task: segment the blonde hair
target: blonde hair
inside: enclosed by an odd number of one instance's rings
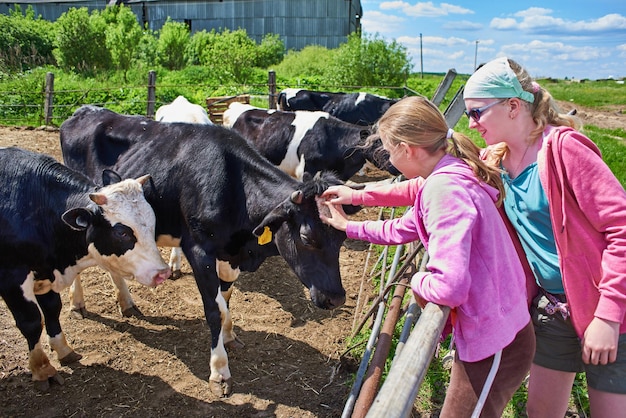
[[[402,99],[390,107],[379,120],[375,128],[376,132],[368,138],[368,142],[378,139],[382,131],[386,141],[391,145],[396,145],[402,142],[422,148],[431,154],[443,149],[448,153],[463,160],[471,167],[477,178],[498,189],[500,193],[497,205],[501,205],[504,194],[504,188],[500,175],[500,170],[493,166],[487,165],[480,157],[480,148],[467,136],[454,131],[448,141],[448,126],[443,115],[437,106],[424,97],[411,96]]]
[[[582,123],[579,118],[569,114],[563,113],[550,93],[534,81],[526,70],[517,62],[509,58],[508,61],[510,67],[513,71],[524,90],[533,94],[534,98],[533,104],[522,100],[528,107],[532,117],[537,126],[529,135],[529,144],[534,144],[548,125],[557,126],[567,126],[578,130],[582,129]],[[490,165],[493,164],[499,166],[502,160],[508,152],[508,148],[505,143],[500,143],[490,148],[487,160]]]

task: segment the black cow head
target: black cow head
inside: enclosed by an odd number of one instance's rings
[[[320,220],[318,207],[319,197],[329,186],[343,183],[331,173],[319,173],[313,178],[309,175],[305,176],[300,186],[284,201],[269,213],[253,232],[261,240],[271,234],[280,254],[287,262],[304,285],[309,289],[312,301],[319,307],[325,309],[333,309],[342,305],[345,301],[345,291],[342,286],[339,265],[339,250],[346,237],[345,233],[326,225]],[[347,214],[354,214],[361,208],[347,205],[343,207]]]

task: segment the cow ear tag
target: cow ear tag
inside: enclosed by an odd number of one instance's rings
[[[269,227],[265,225],[263,232],[258,238],[258,244],[260,245],[264,245],[272,241],[272,233]]]

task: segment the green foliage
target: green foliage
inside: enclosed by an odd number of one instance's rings
[[[185,51],[190,38],[190,32],[188,27],[184,23],[172,21],[169,17],[161,29],[157,44],[157,55],[159,64],[168,69],[173,70],[182,69],[185,64]]]
[[[52,22],[44,21],[41,17],[35,18],[33,9],[30,5],[23,14],[20,6],[16,4],[13,9],[9,9],[9,15],[0,15],[0,68],[11,70],[24,71],[38,66],[56,63],[52,53],[54,46],[54,26]]]
[[[138,67],[152,68],[158,64],[158,32],[147,29],[143,29],[134,57]]]
[[[325,74],[329,80],[339,85],[368,86],[398,86],[403,84],[411,70],[412,66],[405,47],[395,41],[388,42],[378,36],[361,35],[356,32],[348,36],[348,41],[340,46],[334,56],[334,61],[330,73]]]
[[[81,72],[87,74],[92,74],[96,71],[110,68],[111,56],[106,46],[106,21],[96,9],[90,15],[86,7],[77,9],[71,8],[60,16],[55,23],[56,31],[56,48],[54,52],[60,67],[66,70]]]
[[[282,61],[285,55],[285,45],[278,34],[266,34],[263,38],[257,49],[257,58],[255,64],[256,67],[265,68],[278,64]]]
[[[113,62],[119,70],[123,71],[126,82],[126,73],[129,69],[137,47],[142,37],[143,33],[134,13],[129,7],[125,7],[123,4],[119,6],[111,6],[106,9],[110,14],[112,18],[106,27],[105,33],[106,46],[110,51]]]
[[[206,45],[200,56],[200,63],[210,68],[216,79],[221,83],[230,83],[232,82],[244,84],[249,82],[253,74],[253,66],[257,59],[257,45],[247,34],[244,29],[233,31],[226,29],[219,33],[211,31],[205,40]]]
[[[284,80],[291,79],[297,79],[297,84],[312,87],[324,84],[328,85],[328,80],[324,80],[325,75],[328,71],[328,64],[333,61],[334,51],[318,45],[309,45],[299,51],[291,50],[287,53],[282,61],[275,67],[278,77]]]
[[[601,151],[603,159],[611,169],[614,174],[626,189],[626,131],[623,129],[603,129],[593,126],[585,126],[584,133],[597,144]]]
[[[619,84],[613,80],[576,82],[564,80],[546,79],[541,79],[536,81],[543,87],[549,91],[556,100],[572,102],[581,106],[597,108],[603,110],[609,105],[613,106],[618,105],[622,106],[626,105],[626,84]]]

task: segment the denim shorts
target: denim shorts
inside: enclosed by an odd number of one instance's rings
[[[626,394],[626,333],[619,336],[617,359],[616,362],[605,365],[585,365],[582,360],[582,346],[569,317],[565,319],[560,312],[549,313],[545,310],[550,301],[541,291],[538,296],[534,299],[531,308],[531,315],[535,330],[536,340],[536,352],[533,362],[540,366],[550,369],[568,372],[585,372],[588,385],[596,390],[613,393]]]

